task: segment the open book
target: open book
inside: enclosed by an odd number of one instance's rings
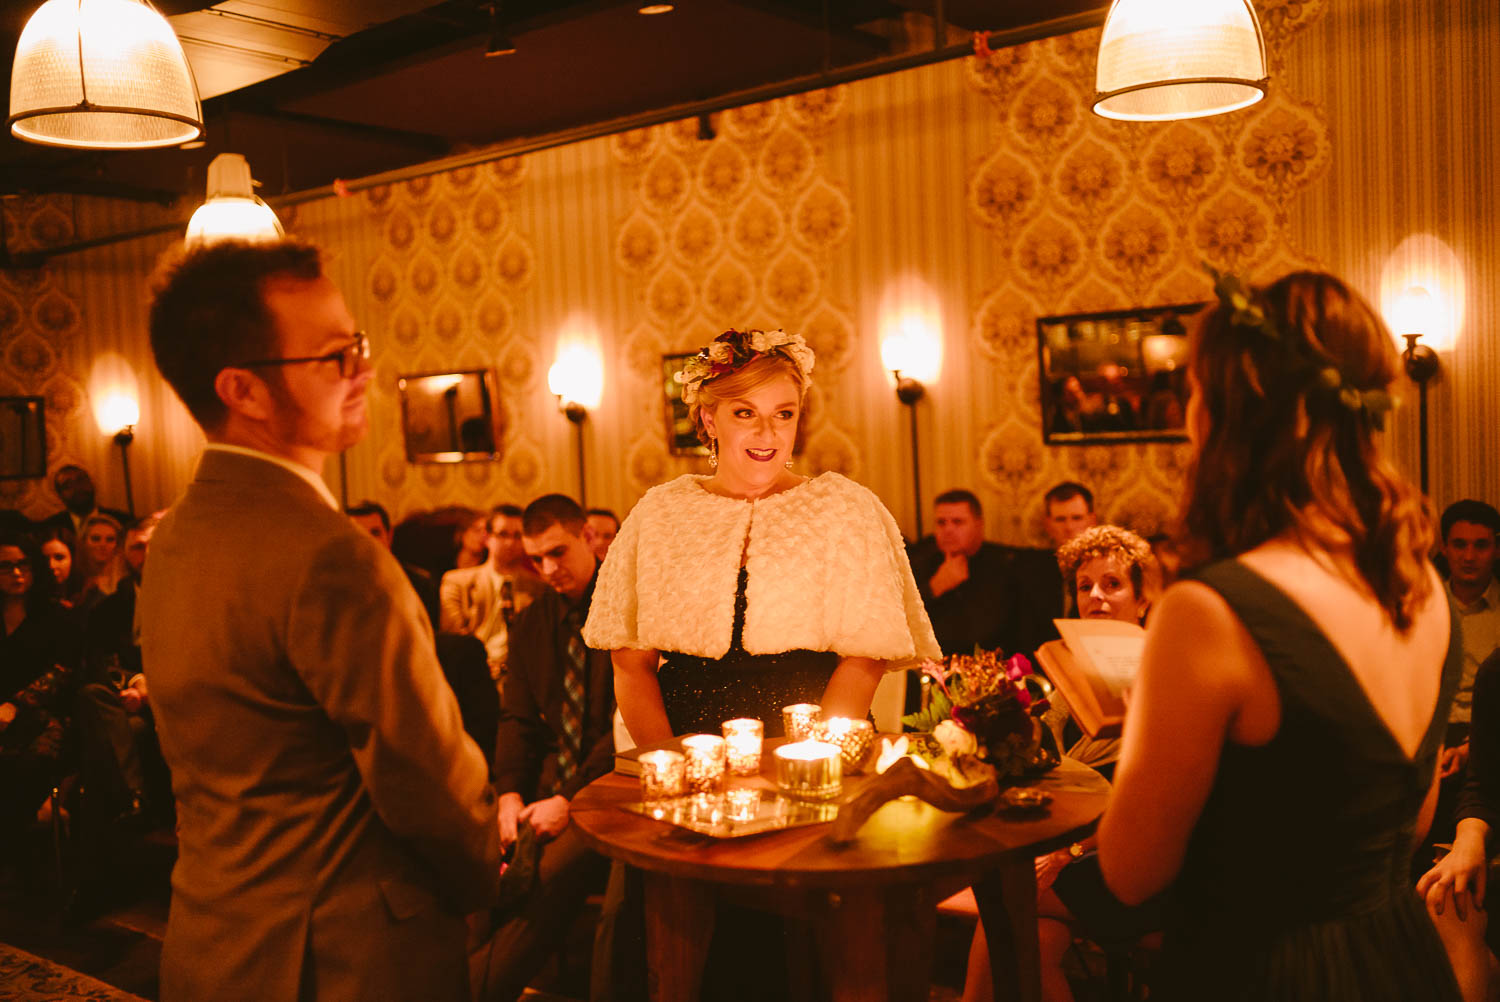
[[[1113,737],[1120,733],[1125,707],[1122,693],[1133,683],[1140,664],[1145,638],[1145,630],[1136,624],[1104,619],[1060,619],[1054,621],[1062,639],[1046,643],[1036,653],[1045,673],[1067,700],[1076,723],[1090,737]]]

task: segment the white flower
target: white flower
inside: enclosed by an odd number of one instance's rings
[[[877,759],[876,774],[882,774],[902,758],[909,757],[917,767],[924,769],[930,769],[929,765],[920,756],[908,754],[908,740],[904,735],[893,740],[889,738],[882,738],[880,751]]]
[[[749,332],[750,336],[750,346],[753,351],[758,352],[766,352],[776,345],[772,335],[760,330],[753,330]]]
[[[948,756],[970,755],[977,754],[978,744],[975,736],[950,719],[938,724],[934,731],[934,737]]]
[[[709,346],[708,351],[710,360],[717,363],[727,363],[731,361],[733,354],[732,346],[728,342],[716,341]]]

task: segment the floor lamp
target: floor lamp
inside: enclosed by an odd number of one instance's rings
[[[575,434],[579,483],[579,505],[587,510],[586,489],[586,467],[583,425],[587,417],[588,411],[584,405],[575,401],[567,400],[559,395],[559,409],[575,427]]]
[[[133,520],[135,516],[129,459],[129,447],[134,439],[134,432],[133,425],[126,425],[118,430],[113,437],[114,443],[119,447],[122,461],[127,512]]]
[[[1435,351],[1429,346],[1420,343],[1422,333],[1408,333],[1401,335],[1408,344],[1402,356],[1406,372],[1417,385],[1419,393],[1419,463],[1420,487],[1424,496],[1429,493],[1429,463],[1427,390],[1429,382],[1439,371],[1439,360]]]
[[[900,370],[893,370],[896,382],[896,394],[899,401],[908,408],[912,459],[912,476],[914,495],[915,527],[915,540],[923,539],[923,497],[920,478],[920,452],[916,405],[925,395],[925,386],[919,381],[910,377],[902,377]]]

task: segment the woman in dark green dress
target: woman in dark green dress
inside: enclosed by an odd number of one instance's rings
[[[1377,443],[1402,366],[1383,323],[1358,295],[1331,276],[1299,272],[1252,293],[1227,276],[1216,285],[1220,300],[1194,336],[1188,426],[1196,450],[1183,510],[1184,540],[1194,571],[1164,595],[1154,616],[1127,723],[1115,792],[1100,829],[1100,862],[1108,885],[1127,904],[1170,886],[1164,955],[1153,992],[1156,999],[1397,1000],[1458,998],[1457,987],[1436,933],[1409,880],[1409,856],[1428,819],[1422,809],[1433,784],[1441,734],[1461,664],[1458,628],[1427,558],[1433,534],[1423,500],[1381,454]]]

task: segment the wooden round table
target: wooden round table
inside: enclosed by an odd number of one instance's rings
[[[1102,814],[1110,786],[1096,771],[1066,758],[1061,766],[1033,785],[1053,795],[1049,808],[1029,816],[984,809],[965,815],[943,812],[920,801],[898,800],[879,808],[849,845],[833,845],[828,823],[735,839],[716,839],[621,809],[619,805],[639,800],[638,780],[614,772],[595,781],[572,800],[569,816],[587,842],[600,853],[643,870],[651,996],[656,1002],[689,1002],[697,998],[717,900],[721,898],[808,921],[815,928],[834,1000],[927,1000],[938,902],[972,884],[989,943],[997,999],[1037,1000],[1040,996],[1034,857],[1070,841]],[[843,800],[855,796],[867,777],[846,777]],[[764,776],[737,783],[767,786]],[[812,998],[814,985],[792,986]]]

